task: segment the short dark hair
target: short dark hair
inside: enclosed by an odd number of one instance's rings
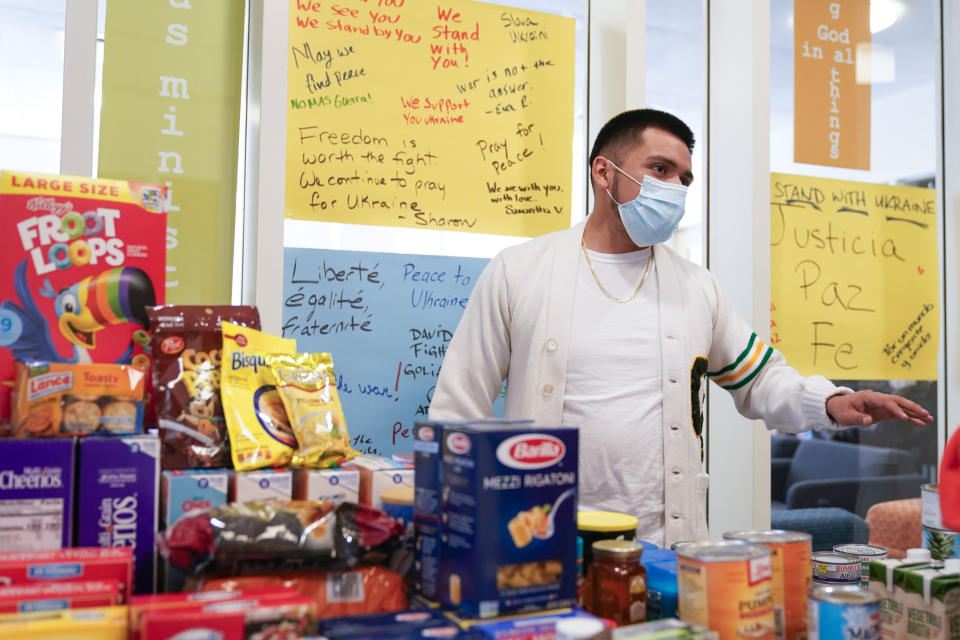
[[[644,130],[651,128],[661,129],[675,136],[685,143],[691,154],[695,143],[692,131],[682,120],[667,112],[653,109],[637,109],[620,113],[608,121],[601,129],[596,138],[589,157],[588,167],[592,167],[593,161],[604,152],[615,156],[627,144],[639,141]]]

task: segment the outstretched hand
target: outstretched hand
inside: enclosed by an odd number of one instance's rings
[[[918,404],[903,397],[869,390],[863,390],[852,393],[834,395],[826,400],[826,413],[841,426],[869,426],[883,420],[894,418],[907,422],[919,427],[934,420],[929,412]]]

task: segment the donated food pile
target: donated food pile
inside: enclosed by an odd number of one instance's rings
[[[688,542],[666,550],[635,539],[637,520],[628,515],[577,511],[579,429],[506,420],[416,423],[413,453],[387,457],[360,455],[352,447],[331,353],[298,353],[295,341],[262,332],[256,307],[163,305],[164,188],[112,181],[5,174],[0,183],[2,222],[19,249],[1,253],[0,304],[0,381],[0,441],[0,638],[191,640],[257,638],[540,640],[682,638],[813,638],[946,637],[960,627],[960,568],[917,550],[907,559],[886,559],[884,550],[862,545],[814,552],[809,534],[780,531],[730,531],[722,542]],[[944,538],[929,536],[940,557],[956,552]]]

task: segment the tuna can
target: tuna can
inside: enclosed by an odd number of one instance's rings
[[[881,640],[881,597],[873,592],[863,590],[856,586],[815,586],[810,590],[808,610],[809,640],[845,640],[851,638],[862,640]]]
[[[806,569],[810,566],[812,537],[809,533],[781,530],[728,531],[723,538],[730,540],[739,540],[755,544],[762,544],[771,550],[773,601],[776,637],[780,640],[801,640],[806,637],[807,593],[811,585],[811,573]]]
[[[925,527],[933,529],[943,529],[940,505],[939,488],[937,484],[925,484],[921,486],[921,503],[922,507],[921,518],[921,524]]]
[[[861,562],[859,557],[853,554],[828,551],[819,551],[812,554],[812,578],[814,586],[860,586],[861,578]]]
[[[833,547],[834,552],[854,555],[860,557],[861,567],[861,586],[865,589],[869,587],[869,572],[870,562],[874,560],[885,560],[888,556],[887,549],[878,546],[864,545],[852,543],[848,544],[840,544]]]
[[[749,638],[753,640],[775,640],[771,552],[768,547],[737,541],[717,542],[703,542],[681,546],[678,550],[678,616],[686,622],[703,626],[717,632],[720,638]]]

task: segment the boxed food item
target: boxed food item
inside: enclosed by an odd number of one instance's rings
[[[556,632],[557,623],[562,620],[576,618],[600,621],[600,619],[582,610],[561,609],[530,615],[515,615],[487,621],[475,621],[460,624],[482,634],[484,640],[553,640],[557,637]]]
[[[27,613],[5,614],[0,615],[0,637],[23,640],[127,640],[128,634],[127,608],[122,606],[81,609],[65,609],[60,611]]]
[[[159,440],[153,436],[133,436],[124,438],[87,438],[80,440],[78,457],[77,544],[83,546],[117,547],[128,546],[133,548],[135,564],[134,593],[153,593],[156,582],[155,541],[157,525],[160,448]]]
[[[53,582],[48,584],[38,583],[0,587],[0,613],[21,613],[67,609],[118,606],[124,603],[119,580],[98,580],[96,581],[75,581]]]
[[[409,610],[393,613],[337,617],[319,620],[317,632],[330,640],[353,640],[357,637],[369,636],[380,637],[394,633],[401,633],[419,629],[448,626],[452,622],[441,611]]]
[[[14,397],[11,424],[12,435],[23,437],[99,434],[104,435],[129,435],[142,433],[146,371],[135,366],[103,363],[71,364],[31,360],[16,363]]]
[[[323,500],[358,502],[359,480],[359,474],[358,470],[333,469],[293,469],[293,499],[310,501]]]
[[[960,628],[960,560],[951,559],[944,565],[908,565],[894,568],[894,600],[898,610],[902,611],[902,621],[896,637],[910,640],[936,638],[946,639],[956,637]]]
[[[442,534],[443,540],[440,594],[444,603],[472,617],[487,618],[516,611],[572,606],[576,599],[576,519],[578,455],[578,430],[565,427],[524,427],[508,424],[448,426],[443,429]]]
[[[293,499],[293,475],[291,469],[261,469],[252,471],[230,471],[229,496],[229,502],[255,502],[271,500],[285,502]]]
[[[169,640],[189,638],[216,638],[220,640],[244,640],[249,638],[272,639],[293,639],[301,637],[311,631],[314,623],[314,604],[310,599],[297,596],[287,596],[282,599],[264,598],[250,598],[212,603],[200,608],[171,609],[160,611],[144,611],[141,620],[141,639],[146,640]]]
[[[442,460],[440,449],[442,436],[443,422],[416,422],[413,430],[415,469],[414,532],[415,539],[414,584],[418,592],[428,599],[440,599],[439,588],[439,576],[441,557],[441,504]]]
[[[262,589],[202,591],[198,592],[137,596],[133,597],[129,607],[130,633],[130,640],[140,640],[142,633],[142,624],[143,616],[148,613],[154,614],[169,611],[202,611],[204,607],[213,603],[226,601],[263,602],[270,600],[285,600],[297,595],[296,591],[288,588],[264,588]]]
[[[414,488],[414,470],[413,465],[379,456],[369,455],[360,455],[343,465],[343,469],[351,469],[359,472],[359,503],[379,510],[383,508],[382,493],[389,489],[406,487]]]
[[[0,583],[10,585],[27,585],[40,582],[48,584],[53,582],[117,580],[125,602],[129,602],[132,588],[133,572],[133,553],[130,547],[109,548],[74,548],[46,551],[0,551]]]
[[[183,515],[199,509],[209,509],[226,503],[230,472],[225,469],[198,469],[194,470],[168,470],[162,472],[160,492],[161,496],[160,518],[161,528],[169,527]],[[159,567],[161,591],[172,592],[182,591],[186,582],[186,574],[162,561]]]
[[[699,625],[684,622],[675,618],[666,618],[660,620],[625,626],[613,630],[612,634],[613,640],[718,640],[719,636],[717,632],[708,629]]]
[[[0,337],[0,381],[12,380],[14,360],[38,360],[67,363],[88,362],[132,363],[145,368],[150,364],[148,326],[145,307],[164,302],[166,263],[166,187],[123,181],[67,176],[54,176],[4,171],[0,175],[0,274]],[[0,384],[0,421],[10,417],[10,388]]]
[[[75,441],[71,438],[35,440],[0,440],[0,536],[0,549],[8,551],[56,549],[70,546],[73,533],[74,455]]]
[[[162,469],[218,468],[230,466],[230,448],[221,400],[222,321],[230,321],[247,327],[260,328],[258,309],[251,306],[209,306],[170,305],[146,310],[151,322],[151,347],[154,359],[153,378],[156,389],[156,408],[162,445]]]
[[[906,621],[905,612],[901,604],[895,598],[896,589],[894,572],[898,568],[909,566],[929,566],[931,558],[928,550],[915,548],[907,550],[906,558],[898,559],[889,558],[869,561],[868,590],[878,595],[881,599],[882,616],[881,621],[883,638],[895,638],[902,637],[905,632]]]

